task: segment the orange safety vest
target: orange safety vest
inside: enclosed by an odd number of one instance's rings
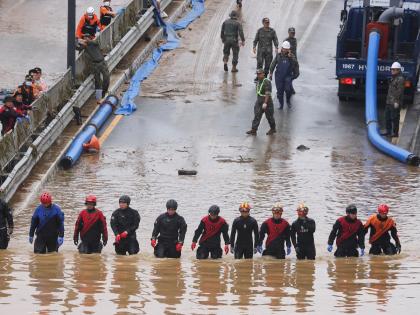
[[[378,219],[377,214],[372,214],[369,218],[365,224],[364,227],[366,229],[370,226],[372,226],[375,230],[375,234],[370,237],[369,242],[371,244],[380,238],[384,233],[388,232],[391,228],[396,226],[396,225],[393,219],[389,217],[386,220],[382,221]]]

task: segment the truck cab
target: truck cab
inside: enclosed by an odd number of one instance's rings
[[[400,62],[405,80],[405,104],[413,103],[420,72],[420,0],[345,0],[343,9],[341,13],[341,24],[337,39],[336,62],[336,74],[338,81],[338,95],[340,100],[359,99],[364,99],[366,64],[366,59],[368,46],[369,32],[372,28],[379,29],[381,35],[381,39],[378,57],[378,99],[383,100],[386,96],[389,81],[391,77],[390,66],[395,61]],[[396,19],[388,23],[377,23],[381,13],[392,6],[404,8],[404,16],[400,19]]]

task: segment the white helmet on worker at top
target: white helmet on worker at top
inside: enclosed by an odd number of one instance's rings
[[[288,42],[290,41],[285,41],[283,42],[281,47],[284,49],[290,49],[291,47],[290,43]]]
[[[391,69],[400,69],[401,71],[401,67],[402,68],[400,63],[399,62],[395,62],[391,65]]]
[[[86,14],[91,15],[95,14],[94,13],[94,8],[92,7],[88,7],[86,11]]]

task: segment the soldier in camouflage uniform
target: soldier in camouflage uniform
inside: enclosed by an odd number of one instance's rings
[[[291,88],[292,88],[291,82],[299,76],[299,66],[295,56],[291,53],[290,48],[290,44],[288,41],[284,41],[281,50],[273,61],[270,67],[270,74],[269,76],[271,81],[274,70],[276,68],[275,79],[277,91],[277,96],[280,105],[279,110],[283,109],[284,103],[284,92],[286,95],[286,99],[289,109],[291,105],[290,99],[292,94]]]
[[[288,30],[288,34],[289,36],[284,40],[287,41],[290,43],[291,49],[290,49],[292,53],[296,58],[297,60],[297,41],[295,37],[295,29],[294,27],[290,27]],[[295,91],[293,87],[293,81],[291,84],[291,91],[292,95],[295,94]]]
[[[221,33],[221,38],[224,45],[223,51],[224,57],[223,56],[224,67],[224,71],[228,71],[227,63],[229,58],[230,50],[232,49],[233,58],[232,61],[232,72],[236,72],[239,70],[237,69],[239,50],[239,43],[238,39],[240,36],[242,46],[246,45],[242,26],[238,19],[238,15],[236,11],[232,11],[230,14],[230,18],[225,21],[222,26]]]
[[[398,137],[399,132],[400,110],[403,104],[404,92],[405,86],[404,88],[405,80],[401,71],[401,66],[399,62],[394,62],[391,67],[392,76],[391,80],[389,84],[388,92],[386,100],[385,117],[386,125],[386,132],[382,134],[394,137]]]
[[[272,48],[274,43],[274,45],[277,53],[279,42],[275,30],[270,27],[269,28],[270,22],[268,18],[264,18],[262,21],[263,25],[257,32],[253,44],[253,50],[254,54],[257,53],[257,69],[264,68],[265,74],[267,76],[269,72],[269,68],[273,59],[273,50]],[[258,44],[258,49],[256,48]]]
[[[265,77],[265,73],[263,69],[257,69],[256,73],[257,73],[258,82],[256,87],[257,99],[254,106],[254,118],[252,122],[252,129],[246,132],[247,134],[252,135],[256,135],[258,127],[260,123],[263,113],[265,113],[266,118],[270,126],[270,130],[265,134],[270,135],[276,133],[276,126],[274,116],[274,107],[271,95],[272,89],[271,81]]]

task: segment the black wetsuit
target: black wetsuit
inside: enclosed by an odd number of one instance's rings
[[[216,220],[212,221],[209,216],[205,216],[201,221],[198,227],[195,231],[193,239],[193,243],[196,243],[200,237],[199,247],[196,255],[197,259],[207,259],[210,254],[212,259],[217,259],[222,257],[223,252],[221,246],[221,240],[220,236],[222,233],[225,244],[229,245],[228,225],[222,217],[218,217]]]
[[[7,203],[0,199],[0,249],[7,249],[10,238],[8,231],[9,228],[9,230],[13,230],[14,225],[13,218],[13,210],[9,207]]]
[[[335,223],[329,237],[328,242],[329,245],[333,245],[334,239],[337,238],[336,245],[337,243],[337,251],[333,254],[337,257],[358,257],[359,255],[357,248],[365,249],[364,240],[364,230],[363,225],[361,221],[357,219],[353,220],[346,216],[338,219]]]
[[[255,248],[258,243],[258,223],[253,217],[249,216],[245,218],[239,215],[233,222],[231,231],[230,242],[233,246],[234,243],[234,253],[235,259],[248,258],[252,258],[254,251],[254,244],[252,234],[254,234],[255,244]],[[235,243],[236,234],[237,232],[237,238]]]
[[[315,221],[313,219],[305,217],[306,218],[299,218],[292,223],[291,230],[291,239],[292,243],[295,248],[297,257],[299,259],[315,259],[316,253],[313,234],[314,234],[316,227]]]
[[[118,209],[113,212],[110,223],[113,231],[115,235],[121,234],[125,231],[129,232],[126,238],[121,238],[120,242],[115,244],[115,252],[119,255],[126,255],[127,252],[130,255],[137,254],[139,251],[139,245],[136,236],[136,230],[138,229],[140,221],[140,216],[137,210],[128,207],[127,209]]]
[[[270,218],[261,225],[259,239],[259,246],[261,246],[267,233],[266,247],[262,254],[263,256],[267,255],[272,256],[278,259],[284,259],[285,257],[284,243],[286,242],[286,247],[291,247],[290,232],[290,225],[286,220],[282,219],[278,219]]]
[[[152,239],[157,239],[158,243],[154,249],[154,255],[159,258],[178,258],[181,256],[181,252],[176,251],[176,243],[184,243],[185,236],[187,229],[187,225],[183,217],[176,213],[171,216],[167,213],[162,213],[156,220],[154,224],[154,228],[152,234]]]

